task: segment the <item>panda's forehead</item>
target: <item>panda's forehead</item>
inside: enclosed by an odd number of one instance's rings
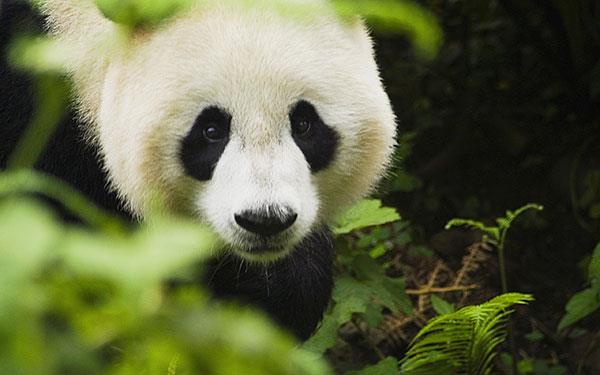
[[[241,114],[261,110],[267,117],[274,108],[279,112],[293,104],[293,100],[314,94],[325,95],[351,83],[355,70],[351,67],[356,59],[357,52],[348,36],[333,23],[323,22],[302,23],[295,19],[267,17],[263,15],[236,13],[220,10],[220,13],[178,22],[175,27],[166,30],[147,46],[149,51],[160,55],[156,58],[147,58],[148,64],[162,64],[169,73],[162,78],[176,83],[169,86],[178,88],[179,95],[198,95],[204,100],[226,105]]]

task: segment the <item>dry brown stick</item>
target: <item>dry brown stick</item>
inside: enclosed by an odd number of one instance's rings
[[[419,288],[418,290],[429,289],[433,288],[437,280],[438,275],[444,266],[443,262],[439,259],[434,269],[429,276],[428,280],[425,286]],[[423,313],[425,312],[428,300],[428,299],[423,296],[426,294],[416,294],[419,295],[417,306],[418,312]]]
[[[467,248],[468,252],[466,256],[463,257],[461,269],[460,269],[452,286],[459,286],[466,280],[467,274],[474,271],[476,266],[477,268],[480,262],[482,262],[486,259],[477,259],[481,254],[485,254],[484,251],[490,252],[492,250],[489,244],[482,242],[476,242]]]
[[[438,287],[426,287],[419,289],[407,289],[405,294],[412,295],[425,295],[435,293],[440,293],[460,291],[464,291],[469,290],[476,289],[480,286],[476,284],[470,284],[472,285],[460,286]]]

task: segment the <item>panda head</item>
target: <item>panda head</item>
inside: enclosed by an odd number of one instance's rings
[[[90,131],[98,145],[112,185],[135,213],[144,217],[157,191],[171,210],[193,215],[213,228],[229,248],[242,257],[257,261],[270,261],[284,256],[317,227],[328,223],[336,214],[369,192],[382,174],[393,148],[395,129],[394,115],[380,80],[369,35],[361,21],[343,22],[325,6],[313,14],[296,17],[284,14],[266,5],[250,9],[216,4],[192,9],[153,31],[140,31],[117,48],[105,46],[106,35],[117,28],[93,9],[64,9],[68,0],[49,1],[64,5],[47,8],[54,33],[77,48],[70,70],[76,83],[81,113],[89,122]]]

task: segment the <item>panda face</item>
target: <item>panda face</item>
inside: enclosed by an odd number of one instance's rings
[[[266,7],[251,10],[215,5],[201,10],[192,10],[151,33],[137,35],[128,44],[87,63],[73,64],[82,115],[91,119],[92,132],[98,144],[112,184],[134,212],[143,217],[157,196],[172,210],[195,216],[212,227],[222,237],[225,247],[250,260],[269,261],[284,256],[317,226],[329,223],[336,214],[369,192],[383,173],[394,144],[395,123],[390,104],[380,81],[369,36],[361,22],[346,25],[325,8],[321,14],[304,17],[292,17]],[[86,47],[92,55],[103,49]]]
[[[244,128],[226,109],[211,106],[202,110],[188,133],[181,142],[180,158],[186,174],[196,180],[207,182],[198,204],[201,216],[208,218],[215,228],[219,228],[223,238],[234,240],[228,243],[234,250],[241,250],[245,257],[264,260],[277,257],[284,254],[308,233],[315,221],[319,205],[315,188],[311,181],[311,175],[327,167],[333,160],[338,140],[338,133],[323,122],[314,106],[307,101],[301,100],[288,108],[287,120],[282,123],[272,123],[269,127],[280,129],[271,139],[263,137],[267,134],[257,130],[251,137]]]

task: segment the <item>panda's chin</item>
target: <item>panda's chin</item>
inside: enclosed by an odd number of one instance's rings
[[[276,262],[288,257],[296,246],[303,238],[297,239],[289,233],[285,233],[281,235],[273,237],[265,237],[255,236],[242,238],[237,240],[237,245],[230,245],[228,250],[236,256],[244,260],[252,263],[267,264]]]
[[[235,250],[232,252],[237,256],[247,261],[254,263],[259,263],[264,264],[273,263],[278,261],[286,257],[291,253],[291,249],[275,249],[253,248],[255,249]]]

